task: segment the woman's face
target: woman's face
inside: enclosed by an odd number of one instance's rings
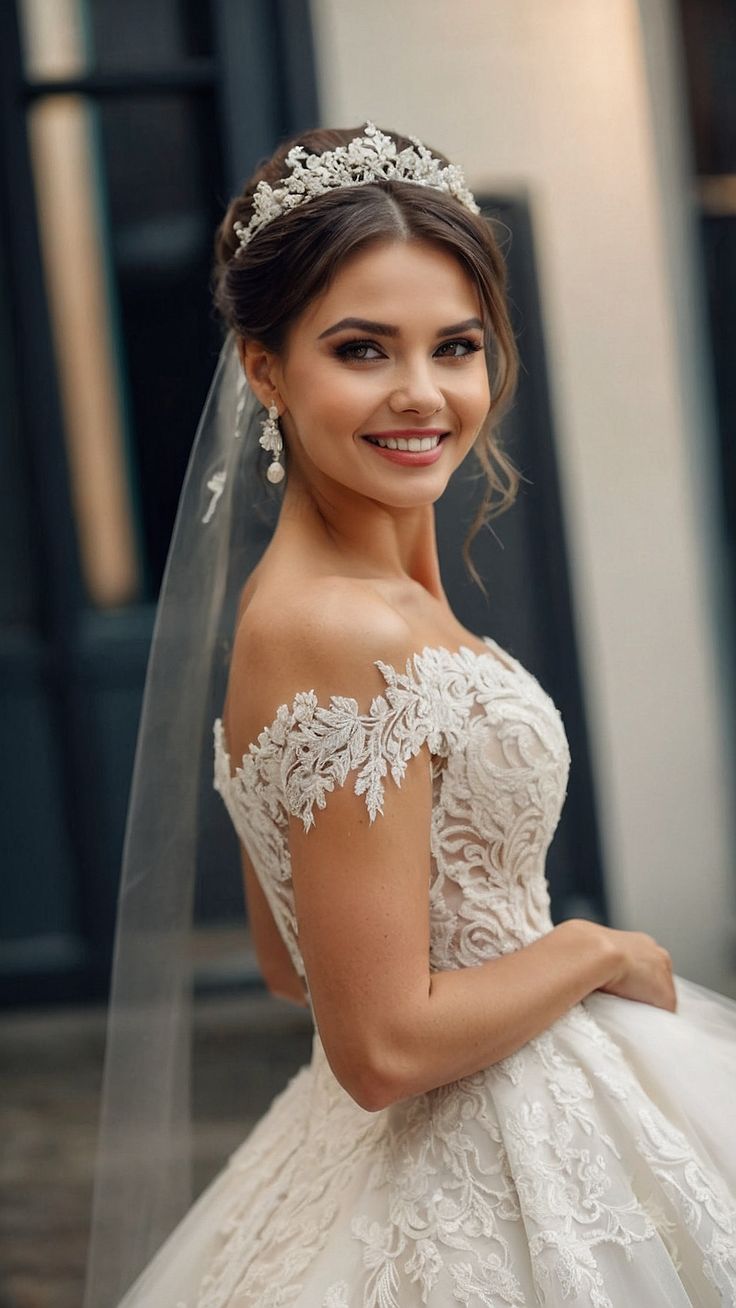
[[[284,408],[280,418],[291,466],[295,460],[308,484],[334,495],[335,484],[393,507],[409,507],[436,502],[472,446],[491,405],[480,298],[473,281],[452,255],[427,242],[391,242],[364,249],[344,264],[325,293],[310,304],[289,332],[286,351],[275,363],[274,376]]]

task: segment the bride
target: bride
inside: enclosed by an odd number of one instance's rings
[[[736,1003],[674,975],[669,952],[650,936],[574,919],[552,925],[544,862],[564,801],[571,758],[560,714],[537,680],[491,638],[465,630],[453,613],[441,581],[433,508],[472,451],[489,480],[476,531],[495,491],[510,505],[517,477],[492,434],[513,395],[517,364],[499,248],[456,167],[415,139],[363,128],[308,132],[280,147],[233,202],[219,232],[216,302],[226,324],[240,437],[251,400],[279,502],[276,526],[256,566],[240,578],[224,699],[214,723],[214,780],[240,840],[251,928],[263,975],[272,992],[310,1006],[315,1025],[313,1055],[137,1277],[120,1308],[391,1308],[523,1305],[666,1308],[736,1305],[736,1136],[732,1124],[736,1066]],[[207,482],[213,497],[204,519],[216,521],[227,486],[236,520],[248,509],[225,470]]]

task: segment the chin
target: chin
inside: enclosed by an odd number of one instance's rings
[[[385,486],[375,485],[371,488],[366,487],[365,493],[367,497],[396,509],[413,509],[434,504],[441,498],[447,487],[449,478],[443,476],[441,480],[436,479],[422,487],[415,486],[412,492],[406,491],[402,493],[401,487],[389,492]]]

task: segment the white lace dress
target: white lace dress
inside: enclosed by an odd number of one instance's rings
[[[334,1078],[316,1033],[311,1063],[299,1071],[124,1298],[123,1308],[371,1308],[545,1306],[553,1308],[668,1308],[736,1305],[736,1003],[677,976],[678,1013],[596,992],[515,1053],[484,1071],[373,1113],[360,1109]],[[237,766],[232,766],[220,719],[215,722],[215,783],[248,850],[295,965],[302,976],[286,837],[288,812],[314,824],[336,786],[351,785],[365,800],[371,819],[380,821],[384,787],[401,784],[406,763],[426,742],[432,765],[431,969],[462,968],[524,946],[552,928],[544,861],[566,794],[570,757],[560,714],[537,680],[487,636],[486,651],[424,647],[401,671],[377,661],[386,689],[366,707],[345,696],[321,705],[308,689],[282,708]]]

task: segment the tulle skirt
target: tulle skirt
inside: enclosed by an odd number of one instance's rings
[[[440,1308],[545,1304],[546,1308],[723,1308],[736,1305],[736,1002],[677,976],[678,1012],[673,1013],[596,991],[512,1056],[468,1078],[370,1114],[356,1105],[334,1079],[316,1033],[311,1063],[298,1072],[127,1293],[119,1308]]]

